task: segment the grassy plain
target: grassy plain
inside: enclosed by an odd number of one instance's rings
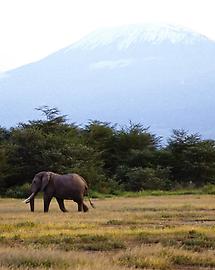
[[[172,195],[170,196],[147,196],[136,198],[114,198],[94,200],[97,209],[92,209],[87,213],[78,213],[75,204],[70,201],[66,201],[66,205],[69,211],[68,213],[61,213],[54,199],[51,204],[49,213],[42,213],[42,199],[36,200],[34,213],[29,212],[28,206],[17,199],[0,199],[0,269],[46,269],[103,270],[144,269],[215,269],[215,195]]]

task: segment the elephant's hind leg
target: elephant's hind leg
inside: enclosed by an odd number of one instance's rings
[[[74,200],[78,205],[78,211],[81,212],[83,211],[86,212],[88,211],[88,207],[86,205],[85,203],[84,205],[83,198],[81,198],[79,199]]]
[[[88,211],[88,208],[86,204],[82,201],[80,202],[78,202],[78,211],[81,212],[81,211],[86,212]]]
[[[55,199],[57,200],[60,210],[63,212],[68,212],[66,208],[65,209],[64,200],[63,199],[57,198]]]
[[[83,204],[83,211],[86,212],[89,210],[86,204],[84,202]]]
[[[83,211],[83,202],[81,201],[82,202],[78,202],[78,211],[81,212]]]
[[[84,211],[84,207],[83,200],[81,199],[79,200],[74,200],[78,205],[78,212],[83,212]]]

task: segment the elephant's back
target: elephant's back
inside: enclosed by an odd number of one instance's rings
[[[79,187],[79,188],[81,187],[86,188],[84,187],[88,185],[87,184],[85,180],[79,175],[75,173],[70,174],[62,175],[59,180],[63,184],[69,185],[70,187],[70,185],[75,187]]]
[[[85,181],[82,177],[77,174],[73,173],[74,174],[70,174],[62,175],[56,178],[55,184],[57,185],[57,192],[60,196],[65,197],[69,199],[75,199],[72,197],[83,196],[87,187],[87,185]]]

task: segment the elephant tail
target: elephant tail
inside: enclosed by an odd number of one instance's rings
[[[86,186],[85,189],[85,195],[87,195],[89,201],[92,208],[95,208],[95,206],[93,202],[91,200],[89,193],[88,186]]]
[[[95,206],[92,202],[90,196],[88,194],[88,199],[92,208],[95,208]]]

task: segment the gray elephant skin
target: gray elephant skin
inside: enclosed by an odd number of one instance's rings
[[[67,211],[64,204],[64,200],[72,200],[78,204],[78,211],[82,211],[87,212],[88,208],[84,201],[84,195],[88,195],[89,202],[93,208],[94,206],[89,197],[88,192],[88,186],[84,178],[77,174],[68,174],[62,175],[51,172],[39,172],[34,176],[31,187],[31,195],[23,202],[28,203],[30,202],[30,208],[33,213],[34,211],[34,199],[38,192],[41,191],[43,192],[44,206],[44,212],[48,212],[50,203],[53,197],[55,197],[58,203],[60,210],[64,212],[68,212]]]

